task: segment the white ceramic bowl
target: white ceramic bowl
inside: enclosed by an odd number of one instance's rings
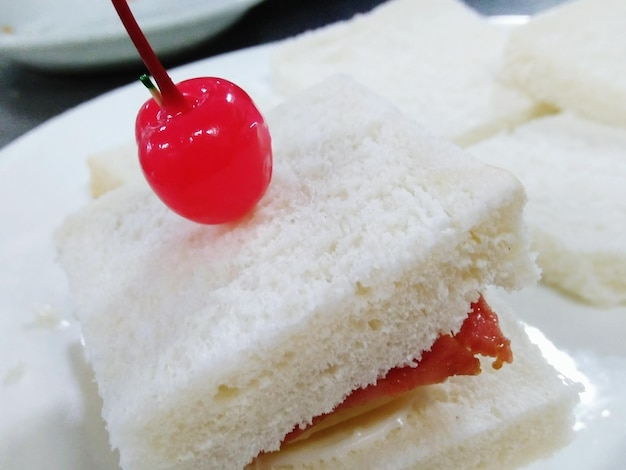
[[[0,56],[28,66],[51,70],[71,70],[123,65],[138,61],[138,55],[109,0],[20,0],[20,2],[0,2]],[[130,0],[129,4],[141,27],[157,53],[163,58],[189,48],[220,32],[236,21],[248,9],[262,0]]]

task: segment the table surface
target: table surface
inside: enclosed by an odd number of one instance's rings
[[[0,57],[0,149],[29,130],[60,113],[110,90],[134,81],[143,71],[142,66],[120,70],[112,70],[107,73],[55,74],[39,72],[21,67]],[[359,12],[365,12],[380,4],[383,0],[266,0],[253,8],[229,29],[173,61],[165,64],[169,68],[222,53],[282,39],[328,23],[348,18]],[[485,15],[512,14],[526,14],[535,12],[562,0],[464,0]]]

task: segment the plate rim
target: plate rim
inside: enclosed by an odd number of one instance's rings
[[[21,34],[15,31],[8,33],[0,33],[0,52],[9,60],[19,63],[45,69],[58,69],[87,68],[116,63],[111,61],[101,64],[97,61],[87,61],[79,57],[71,55],[64,60],[56,59],[65,50],[70,51],[77,48],[123,46],[120,52],[121,62],[129,61],[127,51],[134,51],[134,47],[121,23],[113,11],[111,21],[105,21],[102,26],[88,31],[80,28],[56,29],[51,33],[33,34]],[[144,19],[138,18],[141,28],[148,38],[181,30],[201,26],[207,23],[221,21],[218,27],[192,41],[177,45],[177,48],[182,49],[205,40],[226,28],[236,21],[251,8],[263,2],[265,0],[233,0],[235,1],[206,2],[203,9],[183,10],[174,15],[169,14],[148,17]],[[135,56],[135,62],[140,62],[139,56]],[[43,59],[39,57],[49,55]]]

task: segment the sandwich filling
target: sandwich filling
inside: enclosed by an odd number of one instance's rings
[[[354,390],[339,404],[331,412],[314,417],[309,425],[304,427],[296,426],[282,441],[281,449],[290,444],[304,440],[317,433],[334,426],[361,413],[365,413],[421,386],[443,383],[448,377],[459,375],[478,375],[482,370],[479,355],[494,358],[492,365],[495,369],[501,368],[504,362],[511,363],[513,359],[510,342],[503,334],[500,328],[497,316],[481,295],[477,301],[472,303],[470,311],[459,332],[454,335],[442,334],[434,343],[431,349],[424,352],[416,363],[391,369],[386,375],[373,384]]]

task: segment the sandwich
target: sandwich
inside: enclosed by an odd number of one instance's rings
[[[623,235],[625,229],[626,207],[626,129],[606,125],[583,118],[571,113],[563,113],[532,121],[508,133],[502,133],[468,148],[469,152],[484,162],[507,169],[517,176],[524,185],[528,196],[527,217],[533,248],[538,254],[538,263],[542,271],[542,281],[588,303],[603,306],[626,304],[626,239]]]
[[[626,59],[626,38],[623,21],[626,16],[626,3],[622,0],[575,0],[533,16],[528,23],[512,31],[503,54],[502,75],[508,83],[517,87],[536,99],[549,103],[557,108],[574,112],[589,119],[616,126],[626,127],[626,84],[619,78],[624,76]]]
[[[504,468],[549,454],[570,439],[577,390],[549,366],[511,313],[487,292],[488,286],[511,290],[536,282],[538,274],[522,218],[525,196],[521,183],[505,171],[480,163],[452,144],[431,135],[377,95],[348,78],[336,76],[290,98],[267,115],[274,146],[273,183],[253,213],[237,223],[206,227],[183,219],[166,209],[144,184],[127,184],[108,192],[66,220],[56,235],[60,263],[66,272],[100,395],[112,447],[119,449],[122,469],[363,468]]]
[[[278,44],[272,51],[272,84],[276,90],[286,96],[335,74],[347,74],[391,101],[404,113],[437,134],[465,146],[549,111],[547,107],[533,100],[513,86],[508,86],[499,80],[498,71],[508,33],[490,22],[459,0],[390,0],[368,13],[301,34]]]

